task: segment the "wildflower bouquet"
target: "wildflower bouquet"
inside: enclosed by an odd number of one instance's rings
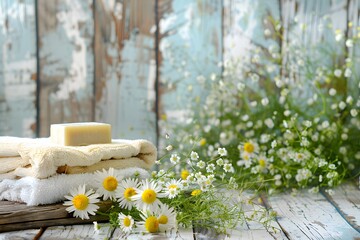
[[[224,233],[228,230],[234,228],[247,220],[261,221],[266,227],[274,215],[269,213],[265,208],[259,208],[256,201],[252,201],[253,195],[242,196],[241,192],[246,189],[235,182],[233,165],[223,161],[221,157],[228,155],[226,149],[219,148],[216,155],[212,161],[213,163],[207,164],[199,159],[199,155],[195,152],[183,155],[174,150],[174,146],[170,145],[166,147],[167,154],[156,163],[162,167],[159,171],[154,171],[148,179],[140,179],[136,174],[130,178],[123,178],[117,175],[113,168],[96,172],[97,189],[87,189],[85,185],[79,186],[70,192],[64,205],[68,206],[66,211],[73,212],[73,216],[88,219],[90,215],[101,214],[109,216],[111,226],[120,229],[124,237],[132,233],[146,233],[169,232],[175,230],[180,226],[184,228],[194,228],[199,229],[210,228],[217,233]],[[111,200],[111,207],[105,212],[99,212],[98,203],[102,200]],[[187,159],[188,168],[180,171],[179,166]],[[176,172],[182,172],[178,176]],[[244,210],[245,204],[248,210]],[[252,213],[247,215],[247,211]]]
[[[228,154],[222,160],[235,166],[234,177],[238,183],[253,183],[256,189],[267,189],[271,192],[278,189],[298,188],[309,187],[311,192],[318,192],[320,187],[330,188],[338,184],[344,179],[357,175],[360,167],[360,100],[359,96],[360,81],[357,70],[360,58],[358,54],[360,29],[353,29],[349,32],[358,31],[359,33],[347,38],[340,30],[325,29],[334,32],[330,41],[311,44],[301,44],[294,35],[292,41],[284,42],[281,34],[283,30],[280,22],[273,21],[273,35],[270,30],[265,31],[267,37],[272,38],[281,43],[273,45],[266,49],[253,45],[250,49],[250,54],[239,59],[226,60],[218,65],[224,69],[220,75],[204,76],[200,74],[197,78],[198,83],[203,89],[207,89],[207,97],[203,100],[196,96],[186,115],[186,122],[162,122],[163,127],[173,132],[177,139],[191,144],[182,144],[181,149],[193,149],[210,166],[209,160],[216,154],[219,147],[226,147]]]

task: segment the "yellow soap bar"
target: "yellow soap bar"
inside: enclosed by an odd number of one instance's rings
[[[92,122],[82,122],[80,123],[53,124],[52,123],[50,130],[50,136],[51,142],[62,145],[67,146],[83,146],[92,144],[96,144],[111,143],[111,124]]]

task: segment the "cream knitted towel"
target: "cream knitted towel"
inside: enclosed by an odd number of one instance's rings
[[[58,173],[84,173],[111,167],[119,169],[131,167],[140,167],[146,169],[150,169],[156,160],[157,154],[156,147],[150,142],[146,140],[114,140],[109,144],[96,144],[85,146],[77,146],[79,147],[57,145],[50,143],[49,139],[36,140],[32,141],[19,138],[17,143],[16,138],[11,138],[11,143],[3,144],[6,141],[0,137],[0,153],[4,153],[8,156],[14,156],[17,151],[21,158],[12,158],[16,161],[11,162],[10,157],[0,158],[5,160],[3,165],[0,161],[0,179],[30,176],[37,178],[46,178],[54,175]]]
[[[0,200],[7,200],[27,203],[27,205],[32,205],[51,204],[65,200],[64,196],[69,194],[70,190],[80,185],[85,184],[90,188],[96,189],[96,173],[85,173],[83,174],[73,174],[71,175],[61,174],[45,179],[40,179],[32,177],[25,177],[17,180],[11,179],[0,181]],[[136,173],[139,178],[143,179],[149,177],[149,173],[145,170],[140,168],[130,168],[126,169],[115,169],[113,173],[124,178],[133,177]]]

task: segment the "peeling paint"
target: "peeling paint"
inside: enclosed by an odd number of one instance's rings
[[[32,127],[36,122],[36,110],[35,106],[36,92],[36,83],[32,80],[32,75],[36,72],[35,17],[34,1],[30,0],[18,1],[2,1],[0,5],[0,59],[0,123],[0,135],[22,136],[33,137],[35,133]]]
[[[154,12],[148,9],[154,9],[155,0],[143,2],[136,0],[119,3],[115,3],[110,0],[97,0],[96,18],[100,20],[96,23],[95,43],[96,55],[97,55],[96,72],[97,85],[96,94],[96,103],[95,120],[111,123],[113,137],[134,139],[137,138],[144,138],[156,142],[155,117],[154,107],[155,101],[155,89],[154,89],[156,66],[155,65],[155,41],[154,34],[150,30],[155,21]],[[104,34],[97,38],[100,33]]]
[[[82,121],[89,121],[93,120],[93,106],[94,58],[92,46],[94,33],[93,28],[93,18],[91,6],[92,0],[80,1],[65,0],[56,2],[52,1],[39,0],[39,14],[40,50],[40,78],[41,82],[40,107],[40,136],[49,136],[49,128],[52,123]]]

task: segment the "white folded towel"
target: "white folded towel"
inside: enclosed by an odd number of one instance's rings
[[[157,157],[157,151],[155,146],[150,142],[146,140],[123,140],[115,139],[109,144],[96,144],[85,146],[65,146],[52,144],[49,139],[30,139],[11,137],[0,137],[0,179],[30,176],[38,178],[46,178],[59,173],[59,169],[65,169],[63,173],[80,173],[91,172],[111,167],[121,169],[131,167],[140,167],[146,169],[150,169],[153,165]],[[13,161],[10,160],[14,156]]]
[[[90,188],[95,188],[95,173],[84,173],[82,174],[73,174],[69,175],[65,174],[61,174],[50,177],[46,179],[39,179],[32,177],[25,177],[17,180],[11,179],[7,179],[0,181],[0,200],[5,200],[23,202],[30,206],[55,203],[65,200],[64,196],[69,194],[69,190],[85,183]],[[150,175],[147,171],[141,168],[129,168],[127,169],[115,169],[113,173],[125,178],[132,177],[136,174],[142,179],[150,177]]]

